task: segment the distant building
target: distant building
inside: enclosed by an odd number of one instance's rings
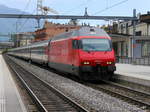
[[[140,21],[137,21],[136,24],[136,31],[135,32],[136,36],[149,36],[150,34],[150,24],[149,23],[145,23]],[[129,22],[120,22],[118,25],[118,33],[120,34],[124,34],[133,35],[133,25],[132,21],[127,21]]]
[[[100,28],[104,29],[107,33],[113,34],[117,34],[118,32],[118,23],[117,22],[113,22],[113,25],[104,25]]]
[[[43,28],[41,29],[36,30],[35,33],[35,41],[38,41],[47,40],[54,37],[55,36],[60,34],[64,32],[68,32],[67,31],[80,28],[80,26],[76,26],[68,24],[57,24],[50,22],[46,21]]]
[[[32,32],[22,32],[24,33],[13,34],[12,36],[12,40],[14,43],[14,47],[18,47],[28,45],[33,42],[34,36],[35,34]]]

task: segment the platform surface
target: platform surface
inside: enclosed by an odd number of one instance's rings
[[[150,80],[150,66],[143,66],[139,65],[125,64],[116,64],[117,71],[116,69],[115,73],[118,74],[128,76],[142,79],[149,80]]]
[[[116,69],[115,73],[114,78],[117,79],[126,81],[134,83],[139,84],[146,86],[149,86],[150,88],[150,66],[133,65],[131,65],[133,64],[116,64],[117,71]]]
[[[15,83],[7,66],[1,54],[0,57],[0,112],[27,112],[25,108],[23,101],[22,103],[21,97],[17,89],[17,87]]]

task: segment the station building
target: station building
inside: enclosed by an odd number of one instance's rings
[[[22,33],[12,34],[11,37],[12,42],[14,42],[14,47],[26,46],[27,45],[31,44],[33,42],[35,33],[33,32],[20,32]]]
[[[117,23],[113,23],[113,25],[109,28],[107,29],[111,29],[111,32],[107,31],[109,32],[111,37],[112,37],[114,49],[115,49],[116,56],[120,58],[131,58],[132,56],[132,45],[134,49],[134,51],[133,49],[134,58],[150,58],[150,13],[143,15],[140,16],[140,19],[136,21],[136,23],[135,28],[136,28],[135,32],[134,43],[133,45],[131,44],[133,36],[133,22],[131,21],[121,22]]]

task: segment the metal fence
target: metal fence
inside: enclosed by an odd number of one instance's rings
[[[146,58],[135,58],[135,59],[123,57],[117,57],[116,59],[118,63],[132,64],[139,65],[146,65],[150,66],[150,57]]]

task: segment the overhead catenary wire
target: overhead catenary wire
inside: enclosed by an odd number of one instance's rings
[[[53,8],[45,7],[43,7],[42,2],[41,4],[40,2],[38,12],[40,8],[40,10],[43,10],[45,8],[47,9],[45,10],[48,10],[53,13],[57,14],[58,12],[52,9]],[[21,30],[27,22],[28,22],[29,18],[27,18],[20,28],[19,30]],[[37,13],[38,16],[40,13]],[[32,13],[33,14],[35,11],[32,12]],[[41,0],[39,1],[41,2]]]
[[[103,12],[117,6],[122,4],[130,0],[124,0],[122,1],[121,1],[110,6],[103,9],[92,14],[93,15],[95,15]]]
[[[31,2],[31,0],[28,0],[28,1],[24,9],[23,8],[23,12],[20,17],[20,18],[26,13],[25,10],[28,9],[29,6]],[[17,25],[20,19],[18,18],[14,24],[12,25],[14,26],[18,27],[15,25]],[[18,31],[16,27],[16,33]]]
[[[19,31],[23,30],[21,29],[25,27],[23,26],[28,22],[29,18],[28,17],[20,27],[19,30]],[[31,13],[33,14],[36,10],[35,10]]]
[[[72,12],[78,9],[80,9],[78,8],[86,5],[84,4],[86,4],[92,1],[93,0],[86,0],[85,2],[80,4],[77,6],[76,6],[69,10],[64,13]]]
[[[108,7],[106,7],[106,8],[95,13],[94,14],[94,15],[98,13],[100,13],[107,10],[119,5],[123,3],[128,1],[129,0],[124,0],[122,1],[121,1]],[[24,28],[24,26],[27,22],[29,19],[26,19],[24,23],[23,24],[19,30],[23,29],[22,28],[23,26]],[[78,6],[78,7],[81,6],[86,5],[84,4],[93,0],[88,1],[90,0],[85,0],[87,1],[83,3]],[[28,4],[26,7],[29,5],[29,1]],[[30,1],[32,0],[28,0]],[[73,9],[74,9],[74,8],[73,7]]]

